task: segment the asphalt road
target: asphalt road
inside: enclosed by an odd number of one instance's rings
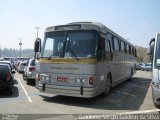
[[[25,82],[22,78],[22,74],[17,73],[15,74],[14,87],[14,91],[13,95],[9,96],[10,95],[5,94],[5,92],[0,92],[0,113],[5,114],[5,113],[16,114],[71,114],[109,114],[129,114],[152,113],[158,113],[156,112],[160,110],[156,108],[155,107],[152,101],[151,88],[151,72],[143,71],[137,71],[136,75],[129,81],[126,81],[115,87],[111,93],[108,97],[102,97],[101,95],[91,99],[78,98],[74,97],[59,96],[55,95],[40,93],[38,89],[37,89],[32,85],[26,85],[26,80]],[[69,118],[70,120],[70,116],[68,116]]]

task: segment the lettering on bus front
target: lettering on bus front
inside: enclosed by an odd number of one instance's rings
[[[75,68],[67,67],[50,67],[50,69],[55,70],[53,69],[64,70],[79,70],[79,68]]]

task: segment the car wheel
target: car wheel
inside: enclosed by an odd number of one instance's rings
[[[26,78],[24,74],[23,75],[23,80],[26,80]]]
[[[13,94],[13,87],[14,86],[8,88],[8,94],[11,95]]]
[[[30,85],[30,79],[26,78],[26,84],[29,85]]]
[[[111,79],[111,75],[109,74],[106,79],[105,83],[105,87],[103,95],[105,97],[109,95],[111,91],[112,87]]]

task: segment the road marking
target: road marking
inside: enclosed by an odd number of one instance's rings
[[[150,84],[148,87],[143,87],[131,84],[127,83],[126,85],[136,87],[144,89],[149,89]]]
[[[143,110],[130,112],[119,113],[120,115],[127,114],[140,114],[149,113],[156,112],[160,112],[160,109],[154,109],[152,110]]]
[[[20,80],[19,78],[18,80],[19,82],[27,97],[30,103],[32,103],[31,97],[29,95],[25,89],[23,85]]]
[[[115,90],[114,89],[115,92],[119,92],[123,94],[131,96],[137,98],[137,96],[133,95],[123,91]]]

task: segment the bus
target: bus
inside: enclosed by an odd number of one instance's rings
[[[148,52],[150,56],[152,63],[152,96],[154,105],[158,108],[160,108],[160,33],[157,33],[155,37],[156,38],[152,38],[149,44],[149,46],[150,46],[148,50],[149,50]]]
[[[43,43],[41,48],[41,40],[39,37],[35,42],[35,47],[34,49],[36,57],[38,52],[41,54],[38,58],[36,65],[37,76],[36,79],[39,80],[38,85],[41,92],[59,95],[79,97],[87,98],[91,98],[101,94],[108,96],[113,87],[126,80],[131,78],[135,74],[136,58],[136,50],[135,46],[128,41],[123,38],[104,25],[100,23],[94,22],[74,22],[64,25],[53,26],[46,28],[45,35]]]

